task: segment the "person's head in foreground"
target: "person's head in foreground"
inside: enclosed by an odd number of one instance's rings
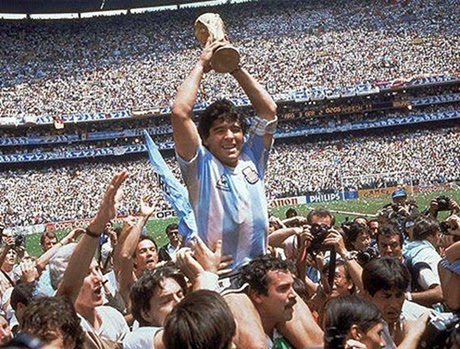
[[[236,325],[232,314],[227,304],[221,295],[215,292],[207,290],[199,290],[191,293],[178,304],[176,306],[167,317],[165,321],[163,338],[166,349],[229,349],[233,347],[232,340],[236,332]]]
[[[380,349],[385,347],[386,343],[383,337],[383,319],[381,313],[372,303],[354,295],[333,298],[327,305],[324,321],[324,329],[325,349],[334,349],[347,347],[355,347],[360,348],[359,344],[363,344],[368,349]]]
[[[23,317],[22,332],[38,338],[43,344],[49,347],[54,348],[77,349],[82,348],[84,339],[83,331],[80,325],[80,319],[76,313],[74,308],[70,301],[64,297],[40,297],[31,301],[31,302],[24,312]]]

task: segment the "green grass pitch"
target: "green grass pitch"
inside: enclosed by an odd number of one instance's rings
[[[377,212],[384,205],[390,202],[390,197],[377,197],[375,198],[367,198],[345,201],[336,201],[324,203],[279,207],[271,209],[272,213],[279,218],[284,218],[285,211],[290,207],[294,207],[300,215],[306,215],[308,211],[315,207],[325,207],[333,211],[338,223],[344,222],[347,216],[352,220],[355,215],[350,213],[361,214],[369,217]],[[159,248],[166,244],[168,240],[164,232],[167,225],[176,221],[175,217],[170,219],[156,220],[152,220],[148,222],[146,227],[149,235],[153,236]],[[418,194],[413,197],[416,201],[421,212],[428,207],[431,200],[441,195],[445,195],[452,198],[460,203],[460,189],[447,191]],[[41,252],[39,241],[39,234],[26,236],[26,247],[28,252],[34,256],[39,256]],[[58,236],[60,239],[67,232],[59,231]],[[438,218],[444,218],[447,212],[441,212]]]

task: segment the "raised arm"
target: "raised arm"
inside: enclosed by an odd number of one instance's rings
[[[210,62],[213,52],[225,43],[218,41],[211,43],[209,40],[199,59],[190,73],[181,85],[178,90],[176,99],[172,108],[171,122],[173,129],[173,134],[176,151],[180,157],[187,161],[192,159],[195,154],[200,142],[200,137],[192,118],[192,113],[201,81],[204,74],[210,71]]]
[[[72,242],[75,242],[78,237],[86,231],[80,228],[74,229],[60,241],[47,251],[41,255],[38,259],[36,263],[37,270],[41,273],[54,255],[55,255],[60,248]]]
[[[250,100],[257,115],[269,122],[276,120],[276,104],[263,86],[253,78],[245,68],[240,68],[231,73],[238,82]],[[266,133],[264,137],[264,144],[267,149],[271,146],[273,135],[272,133]]]
[[[121,193],[119,189],[121,185],[126,179],[128,175],[127,171],[123,171],[114,175],[111,182],[107,188],[99,209],[96,215],[91,221],[85,233],[78,243],[70,259],[62,281],[58,288],[57,295],[64,295],[70,298],[71,302],[75,302],[84,279],[88,272],[93,258],[98,246],[100,234],[103,232],[107,223],[116,216],[117,207],[121,198]]]
[[[152,197],[146,196],[141,199],[139,217],[137,218],[131,217],[123,223],[123,225],[119,240],[118,247],[114,252],[114,270],[120,286],[120,293],[126,305],[127,309],[130,309],[130,303],[129,292],[132,285],[135,281],[134,270],[134,264],[133,257],[141,236],[143,228],[154,211],[154,206],[148,204]]]

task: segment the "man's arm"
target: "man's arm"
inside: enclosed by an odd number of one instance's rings
[[[84,233],[84,229],[77,228],[74,229],[66,236],[38,258],[36,265],[38,272],[41,273],[54,255],[56,254],[61,247],[75,241],[80,235]]]
[[[195,154],[200,142],[200,137],[196,127],[191,117],[194,106],[201,81],[204,74],[210,71],[210,61],[215,50],[223,45],[225,42],[217,41],[212,44],[209,40],[199,59],[190,73],[181,85],[178,90],[176,99],[172,108],[171,122],[173,129],[173,134],[176,151],[180,157],[187,161],[191,160]]]
[[[240,68],[235,71],[232,74],[238,82],[250,100],[257,115],[269,122],[276,120],[276,104],[263,86],[252,77],[247,70],[243,68]],[[273,135],[272,133],[266,133],[264,137],[264,145],[267,150],[271,146]]]
[[[429,307],[432,307],[433,304],[439,303],[443,301],[443,294],[442,289],[440,285],[433,285],[433,286],[426,290],[418,292],[412,292],[410,293],[411,297],[411,300],[416,303]]]
[[[286,239],[293,235],[299,235],[303,232],[303,228],[301,227],[290,227],[288,228],[282,228],[275,231],[268,236],[268,243],[270,246],[277,247],[284,247],[284,243]]]
[[[111,182],[108,186],[101,204],[95,218],[92,219],[87,229],[90,233],[85,233],[80,240],[71,256],[61,284],[58,287],[57,295],[63,295],[68,297],[73,302],[75,302],[84,279],[88,272],[92,260],[97,249],[99,240],[98,236],[103,232],[106,224],[116,216],[117,209],[121,196],[119,189],[121,185],[126,179],[128,175],[127,171],[123,171],[114,175]]]
[[[136,220],[124,223],[121,235],[119,252],[114,257],[114,269],[117,280],[119,284],[119,291],[129,312],[131,308],[131,304],[129,296],[130,289],[135,281],[133,255],[139,241],[144,226],[148,219],[148,216],[142,216]],[[115,265],[115,258],[117,262]]]

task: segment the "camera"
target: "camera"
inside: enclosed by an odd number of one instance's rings
[[[455,314],[450,318],[446,319],[437,317],[431,319],[419,343],[418,349],[436,349],[451,348],[447,345],[450,340],[451,335],[457,337],[458,327],[460,320],[459,314]]]
[[[312,224],[310,230],[310,232],[313,237],[313,238],[308,249],[309,253],[318,251],[327,250],[331,248],[328,246],[323,245],[323,243],[329,232],[330,227],[324,224]]]
[[[378,251],[371,247],[369,247],[364,250],[358,252],[356,255],[357,262],[362,266],[363,266],[373,259],[377,258],[379,255]]]
[[[16,248],[17,247],[24,246],[25,242],[25,234],[21,233],[16,233],[12,236],[14,236],[14,240]]]
[[[460,237],[455,235],[453,235],[448,231],[458,229],[458,227],[456,224],[444,221],[439,223],[440,231],[443,235],[447,235],[448,236],[452,235],[454,238],[454,240],[455,242],[460,240]]]
[[[449,201],[450,199],[446,196],[440,196],[435,199],[438,207],[438,211],[447,211],[450,209],[449,206]]]

